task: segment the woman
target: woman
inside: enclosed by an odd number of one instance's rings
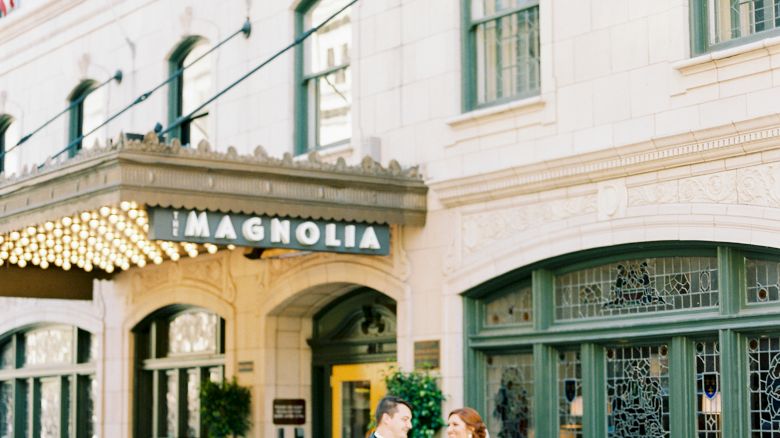
[[[489,438],[489,434],[481,417],[477,411],[468,407],[456,409],[449,414],[447,424],[447,438]]]

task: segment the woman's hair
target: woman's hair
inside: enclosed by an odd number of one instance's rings
[[[463,407],[452,411],[448,416],[456,415],[464,422],[475,438],[487,438],[487,429],[481,417],[477,411],[469,407]]]

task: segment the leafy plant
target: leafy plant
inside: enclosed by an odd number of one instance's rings
[[[251,396],[249,388],[238,385],[235,377],[230,381],[224,381],[217,383],[210,381],[203,382],[200,389],[200,406],[201,420],[206,429],[207,438],[218,438],[242,436],[250,429],[250,420]]]
[[[411,438],[432,438],[438,430],[445,425],[442,415],[441,405],[445,398],[438,385],[437,378],[427,371],[418,371],[404,372],[398,369],[391,369],[389,373],[385,378],[388,393],[402,398],[410,403],[413,415],[412,422]]]

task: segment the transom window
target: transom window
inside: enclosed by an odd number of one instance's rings
[[[468,9],[464,12],[467,22],[465,26],[466,38],[464,73],[465,107],[470,109],[488,104],[536,95],[540,89],[539,20],[538,0],[470,0]]]
[[[205,437],[200,418],[200,401],[199,394],[201,383],[206,380],[221,381],[224,373],[224,321],[215,314],[204,309],[172,307],[158,312],[148,318],[134,330],[136,339],[138,387],[136,397],[135,436],[139,438],[152,436],[185,437]]]
[[[97,395],[97,382],[95,378],[95,361],[97,353],[97,345],[94,336],[83,330],[67,325],[44,325],[7,335],[0,340],[0,438],[53,437],[97,437],[97,417],[95,407]]]
[[[466,365],[465,401],[485,414],[491,436],[521,438],[534,436],[585,437],[653,437],[696,436],[706,438],[746,436],[780,437],[780,269],[780,250],[692,242],[660,243],[642,244],[644,254],[632,250],[631,245],[593,250],[537,263],[533,267],[516,269],[465,294]],[[529,309],[529,322],[514,320],[514,309]]]
[[[724,48],[776,34],[780,23],[780,0],[693,0],[692,9],[694,16],[694,52],[700,53],[715,49]]]
[[[300,153],[348,143],[352,134],[351,105],[352,101],[351,84],[351,76],[352,8],[348,8],[306,40],[302,48],[297,51],[299,69],[297,73],[300,83],[297,102],[297,152]],[[348,0],[321,0],[305,2],[298,14],[297,30],[299,34],[321,23],[348,4]]]

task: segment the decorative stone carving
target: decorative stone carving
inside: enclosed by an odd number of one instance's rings
[[[603,182],[598,185],[598,220],[607,220],[624,216],[627,202],[627,191],[623,180]]]
[[[679,201],[678,190],[678,181],[673,181],[655,184],[629,188],[628,191],[628,202],[629,206],[637,206],[658,204],[665,203],[673,203]]]
[[[736,190],[739,203],[762,206],[780,207],[780,165],[774,164],[741,169],[737,171],[737,177]]]

